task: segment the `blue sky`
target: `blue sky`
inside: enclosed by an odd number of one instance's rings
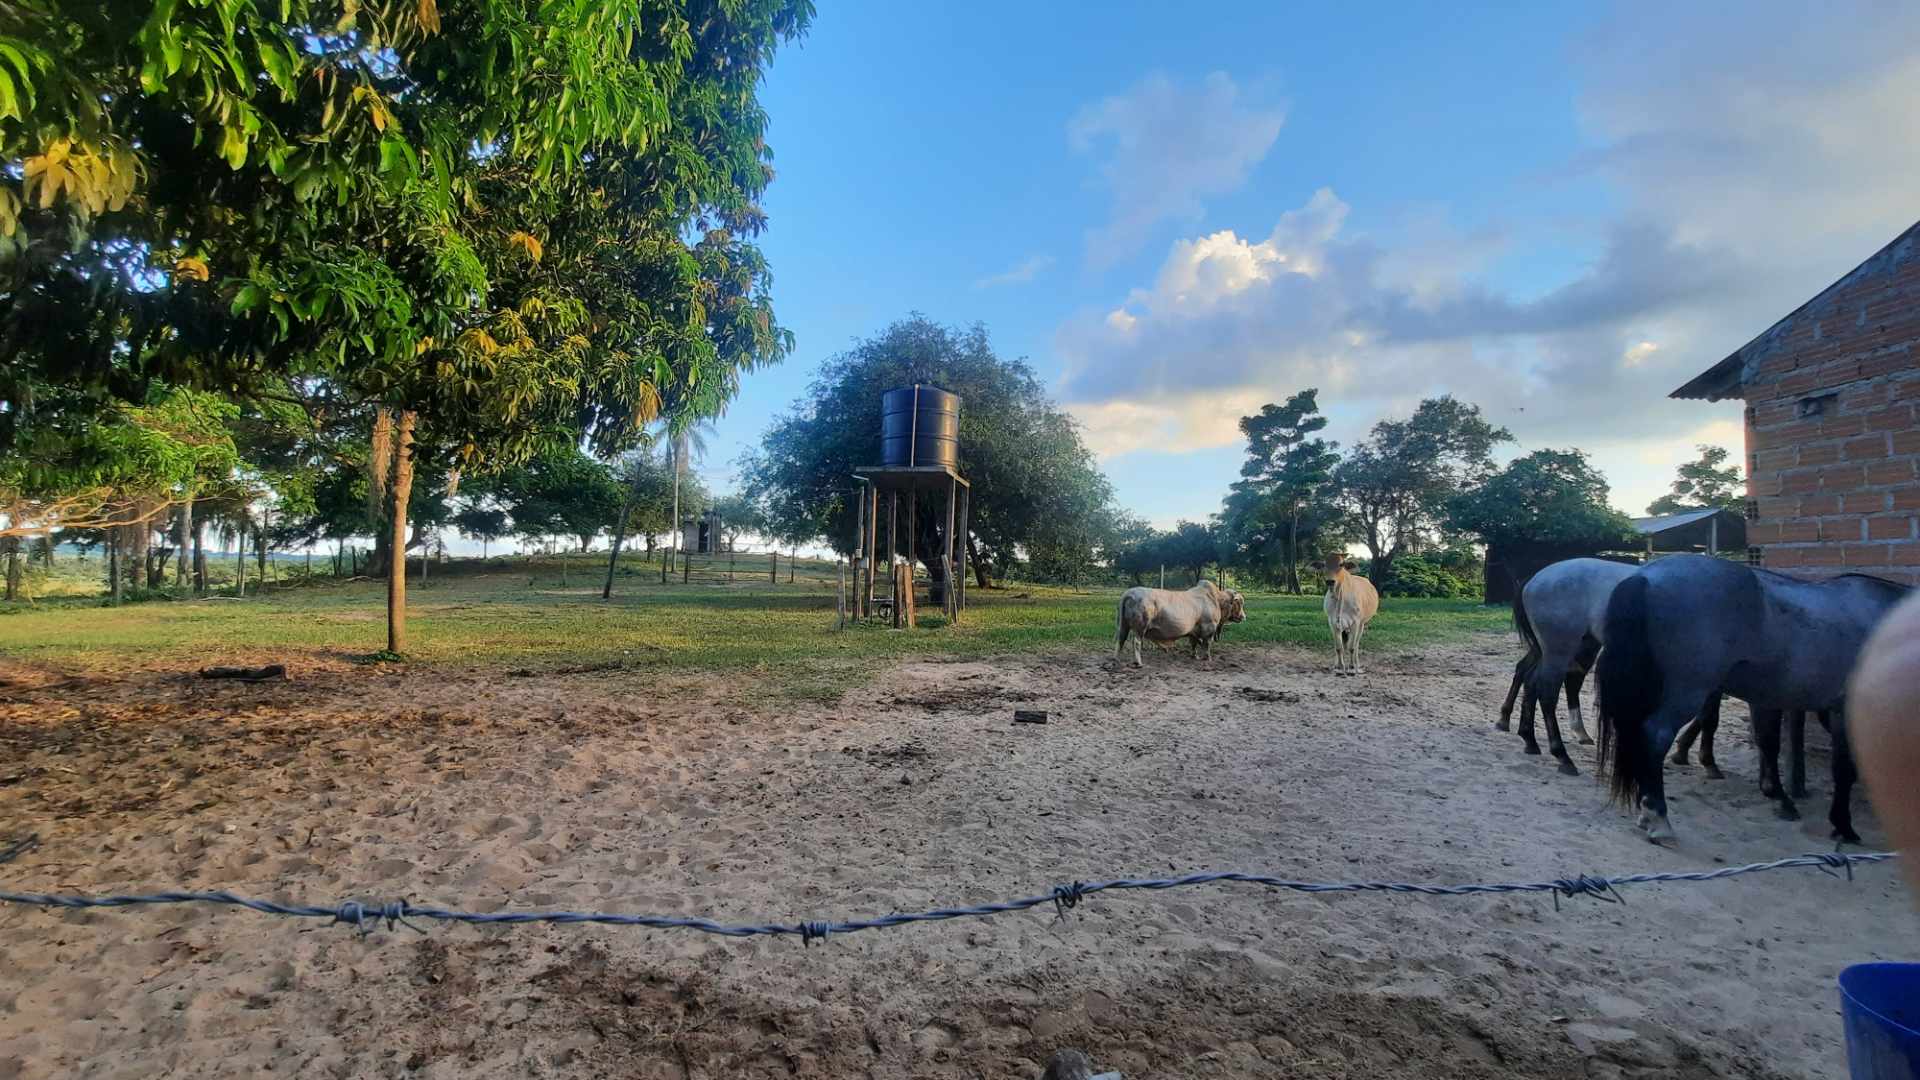
[[[1737,21],[1652,7],[1540,3],[1497,14],[1428,3],[1339,12],[1322,5],[1221,4],[1201,18],[1157,4],[824,4],[810,35],[778,56],[763,90],[778,176],[766,200],[777,313],[799,344],[784,366],[753,376],[716,431],[703,472],[725,490],[735,462],[833,354],[912,310],[955,324],[985,322],[1003,355],[1027,357],[1081,421],[1124,505],[1162,524],[1215,511],[1240,461],[1237,416],[1315,385],[1343,442],[1431,393],[1454,392],[1513,429],[1522,448],[1582,446],[1608,474],[1621,507],[1638,513],[1700,441],[1739,447],[1738,407],[1667,401],[1665,393],[1762,330],[1918,217],[1920,24],[1913,5],[1864,2],[1837,8],[1745,4]]]

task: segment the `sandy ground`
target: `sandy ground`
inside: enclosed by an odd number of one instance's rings
[[[898,665],[831,706],[750,709],[724,680],[652,684],[629,672],[528,676],[303,664],[287,684],[232,685],[150,670],[84,678],[14,667],[0,677],[0,837],[37,830],[44,846],[0,870],[12,890],[227,889],[319,903],[397,898],[484,910],[545,907],[677,913],[744,922],[864,915],[1033,894],[1075,879],[1240,868],[1300,877],[1467,881],[1712,867],[1825,848],[1825,759],[1816,756],[1806,822],[1777,822],[1758,794],[1741,712],[1730,707],[1719,782],[1670,769],[1678,846],[1650,847],[1588,775],[1567,778],[1488,726],[1513,656],[1512,644],[1481,635],[1455,646],[1375,661],[1364,678],[1333,677],[1327,652],[1224,647],[1211,667],[1160,653],[1140,673],[1092,655]],[[1888,866],[1848,882],[1805,870],[1631,891],[1624,906],[1533,898],[1308,897],[1234,885],[1093,897],[1062,920],[1051,910],[835,937],[823,945],[616,928],[435,926],[368,933],[205,906],[73,914],[0,907],[0,1080],[22,1077],[1033,1077],[1051,1050],[1072,1045],[1129,1077],[1837,1077],[1845,1073],[1833,977],[1846,962],[1920,956],[1920,915]],[[1046,726],[1012,725],[1014,707],[1048,710]],[[1860,826],[1871,847],[1884,838],[1862,805]]]

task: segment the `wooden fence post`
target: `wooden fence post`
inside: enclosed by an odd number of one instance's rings
[[[778,555],[777,550],[770,553],[770,577],[771,583],[777,586],[778,582]]]
[[[836,623],[836,630],[844,630],[846,623],[846,567],[844,561],[836,560],[838,583],[836,611],[837,618]]]

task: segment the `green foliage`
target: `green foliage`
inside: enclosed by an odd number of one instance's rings
[[[1657,499],[1647,507],[1648,514],[1658,516],[1711,507],[1739,511],[1743,510],[1744,498],[1742,472],[1738,465],[1723,465],[1730,453],[1723,447],[1701,444],[1696,447],[1701,457],[1678,467],[1676,479],[1671,483],[1671,493]]]
[[[1385,576],[1371,579],[1383,596],[1410,598],[1460,599],[1478,597],[1481,593],[1481,585],[1474,567],[1449,567],[1436,557],[1418,553],[1407,553],[1395,559]]]
[[[485,489],[510,519],[513,533],[529,539],[563,535],[578,538],[581,549],[588,547],[593,537],[615,526],[626,493],[613,469],[570,445],[546,448],[526,464],[509,468],[486,483]]]
[[[1267,404],[1259,414],[1242,418],[1239,426],[1248,439],[1248,457],[1241,470],[1242,479],[1233,485],[1222,519],[1222,540],[1232,561],[1278,578],[1294,593],[1300,592],[1298,569],[1303,551],[1317,545],[1322,527],[1335,518],[1327,499],[1338,457],[1334,443],[1309,436],[1325,428],[1329,420],[1318,412],[1316,388],[1295,393],[1284,405]]]
[[[1513,437],[1506,429],[1489,424],[1476,406],[1446,396],[1424,400],[1406,421],[1381,421],[1336,470],[1335,481],[1354,532],[1369,549],[1383,576],[1390,577],[1393,562],[1403,551],[1427,541],[1445,526],[1448,503],[1457,495],[1479,484],[1494,472],[1492,449]]]
[[[1489,546],[1517,543],[1608,546],[1628,543],[1634,533],[1628,518],[1607,504],[1609,486],[1581,451],[1542,449],[1513,460],[1504,470],[1472,489],[1455,496],[1448,504],[1448,520],[1452,530],[1475,535]]]
[[[997,357],[983,327],[955,331],[915,314],[826,364],[796,409],[777,421],[746,466],[747,490],[767,506],[772,525],[784,535],[823,535],[843,555],[853,552],[857,510],[852,473],[858,467],[879,464],[880,398],[886,390],[918,383],[937,385],[961,396],[960,469],[973,485],[970,532],[982,556],[994,565],[1010,565],[1024,552],[1040,552],[1051,566],[1083,565],[1101,543],[1111,523],[1111,488],[1082,442],[1073,420],[1047,398],[1043,385],[1027,364]],[[921,498],[918,551],[938,550],[936,527],[944,527],[944,499]]]

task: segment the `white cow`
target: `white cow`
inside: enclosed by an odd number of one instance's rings
[[[1116,659],[1121,659],[1130,634],[1134,636],[1133,664],[1142,668],[1141,638],[1164,644],[1186,638],[1190,640],[1191,654],[1200,655],[1203,645],[1205,658],[1210,659],[1212,645],[1227,624],[1244,621],[1244,603],[1240,592],[1222,589],[1210,581],[1202,580],[1192,588],[1182,591],[1135,587],[1124,593],[1118,609]]]
[[[1349,573],[1345,554],[1328,556],[1324,565],[1324,575],[1328,583],[1323,606],[1336,646],[1336,674],[1360,674],[1360,643],[1367,626],[1378,611],[1379,603],[1378,593],[1370,580]]]

